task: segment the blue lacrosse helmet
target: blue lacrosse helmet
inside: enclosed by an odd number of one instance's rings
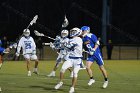
[[[81,30],[84,31],[90,32],[90,27],[88,26],[83,26],[82,25]]]

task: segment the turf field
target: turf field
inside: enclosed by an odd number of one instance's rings
[[[67,71],[65,75],[65,77],[64,84],[62,88],[58,90],[54,90],[54,86],[55,86],[59,79],[59,68],[58,70],[55,78],[46,77],[47,73],[48,75],[52,69],[52,68],[54,65],[54,61],[40,61],[39,68],[40,75],[38,75],[38,76],[34,74],[30,77],[27,76],[26,65],[23,61],[6,61],[3,65],[2,69],[0,71],[0,85],[2,89],[2,93],[68,93],[71,83],[70,73]],[[85,70],[82,70],[79,72],[78,83],[77,82],[75,93],[140,93],[140,60],[110,60],[112,61],[105,60],[105,66],[108,72],[109,78],[109,87],[108,85],[107,89],[102,89],[103,78],[101,73],[99,70],[97,65],[95,63],[92,68],[94,71],[95,79],[96,81],[94,85],[90,86],[87,85],[89,78]]]

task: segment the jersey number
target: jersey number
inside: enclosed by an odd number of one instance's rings
[[[31,43],[25,43],[25,49],[31,49]]]

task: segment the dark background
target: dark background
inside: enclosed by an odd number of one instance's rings
[[[80,27],[84,25],[87,25],[91,27],[91,32],[96,34],[99,37],[101,37],[102,10],[103,0],[0,0],[0,37],[7,36],[9,41],[15,41],[22,33],[24,28],[26,28],[32,19],[36,14],[40,17],[39,18],[34,26],[30,27],[31,33],[31,34],[34,38],[38,38],[34,35],[33,30],[35,29],[45,34],[54,38],[55,38],[56,35],[60,34],[61,30],[61,26],[63,22],[64,18],[65,13],[66,14],[69,21],[69,25],[67,28],[68,30],[74,27]],[[107,37],[111,39],[114,44],[139,44],[140,42],[140,32],[139,34],[140,26],[140,22],[139,24],[140,16],[140,1],[138,0],[109,0],[110,10],[110,15],[111,22],[107,31]],[[45,38],[41,39],[45,42],[49,42],[52,40]]]

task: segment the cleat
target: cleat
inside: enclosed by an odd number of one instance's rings
[[[108,81],[105,81],[103,85],[103,88],[107,88],[108,84]]]
[[[0,88],[0,93],[2,90],[0,86]]]
[[[27,76],[31,76],[31,71],[28,71],[28,72]]]
[[[89,86],[93,84],[94,82],[95,84],[95,80],[94,79],[90,79],[88,83]]]
[[[33,73],[39,75],[38,71],[34,71]]]
[[[74,93],[74,87],[71,87],[69,93]]]
[[[83,63],[80,68],[80,70],[82,70],[86,69],[86,67]]]
[[[73,78],[73,72],[72,70],[70,77]]]
[[[87,68],[85,67],[81,67],[80,70],[85,70]]]
[[[63,82],[59,82],[54,88],[57,90],[58,89],[63,85]]]
[[[55,77],[55,72],[52,72],[48,75],[46,76],[50,77]]]

